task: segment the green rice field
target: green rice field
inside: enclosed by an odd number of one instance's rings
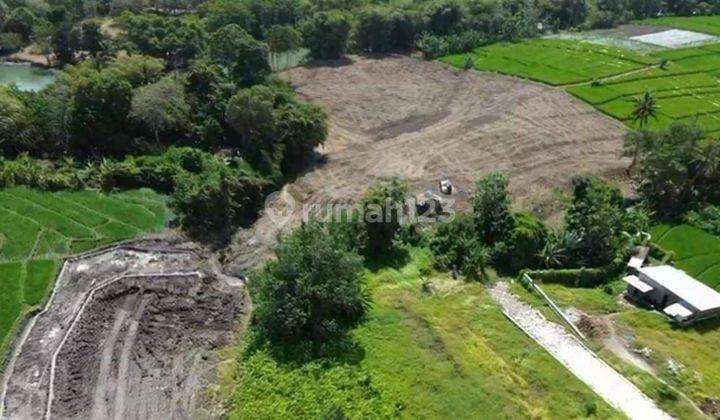
[[[630,124],[629,117],[633,109],[635,98],[650,91],[658,103],[657,119],[649,119],[649,129],[661,129],[676,121],[699,123],[710,134],[720,132],[720,43],[681,49],[667,49],[644,53],[621,48],[594,44],[586,41],[561,39],[537,39],[513,44],[501,43],[479,48],[469,54],[449,55],[440,60],[461,68],[470,56],[477,70],[491,71],[530,79],[565,88],[571,94],[587,102],[606,114]],[[715,21],[720,25],[720,17],[693,17],[706,26]]]
[[[720,292],[720,238],[697,228],[687,225],[672,225],[664,224],[655,228],[652,232],[654,241],[666,250],[671,251],[676,255],[673,260],[678,268],[682,269],[692,276]]]
[[[150,190],[139,190],[109,195],[93,191],[47,192],[23,188],[0,189],[0,362],[7,349],[9,341],[25,313],[42,305],[49,294],[54,279],[65,257],[120,240],[134,237],[144,233],[163,230],[170,216],[163,197]]]
[[[550,39],[535,39],[518,43],[499,43],[475,49],[472,53],[446,56],[440,60],[461,68],[468,56],[473,59],[475,68],[479,70],[492,71],[526,78],[554,85],[563,85],[584,82],[597,78],[602,78],[637,70],[658,62],[657,58],[624,49],[574,40]]]
[[[672,16],[646,19],[634,22],[638,24],[658,26],[665,26],[693,31],[706,33],[714,35],[720,35],[720,16],[713,16],[672,17]]]

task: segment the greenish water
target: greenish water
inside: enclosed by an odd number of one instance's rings
[[[27,65],[21,65],[5,63],[0,63],[0,85],[5,85],[16,84],[19,89],[29,91],[37,91],[43,89],[55,80],[56,76],[53,71],[38,68]]]

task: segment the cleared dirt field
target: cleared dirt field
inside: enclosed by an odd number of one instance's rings
[[[16,419],[45,418],[104,418],[127,419],[196,418],[203,405],[203,389],[215,378],[218,359],[215,351],[233,341],[249,308],[244,287],[220,274],[198,249],[190,244],[144,241],[137,245],[125,246],[70,259],[64,266],[47,307],[28,325],[15,353],[10,360],[0,392],[0,418]]]
[[[563,91],[538,84],[499,75],[457,71],[445,64],[398,56],[379,59],[351,57],[347,62],[296,68],[283,74],[302,96],[326,106],[330,115],[330,130],[327,142],[322,151],[327,161],[286,187],[284,191],[295,203],[354,203],[369,186],[381,179],[397,176],[407,181],[415,194],[434,187],[442,176],[450,176],[459,191],[457,207],[462,207],[476,177],[493,169],[510,172],[512,193],[522,207],[534,207],[542,214],[552,213],[551,194],[554,189],[567,187],[572,174],[586,172],[621,180],[627,163],[620,155],[625,128],[622,123],[603,115]],[[253,229],[239,232],[227,256],[236,272],[260,260],[258,256],[277,235],[276,218],[266,216],[257,222]],[[289,206],[286,200],[277,200],[268,213],[276,214],[286,212],[291,225],[299,220],[302,210],[301,205]]]

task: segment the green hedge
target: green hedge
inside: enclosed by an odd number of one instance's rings
[[[617,277],[624,269],[625,263],[623,259],[617,259],[604,267],[594,268],[556,269],[544,270],[525,270],[519,274],[521,278],[525,274],[529,275],[534,281],[538,281],[544,283],[559,283],[571,287],[579,287],[592,288],[606,283]]]

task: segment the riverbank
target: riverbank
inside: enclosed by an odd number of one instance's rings
[[[27,64],[36,67],[47,69],[56,68],[56,63],[52,62],[51,55],[32,53],[32,46],[27,46],[21,51],[0,57],[0,63]]]

